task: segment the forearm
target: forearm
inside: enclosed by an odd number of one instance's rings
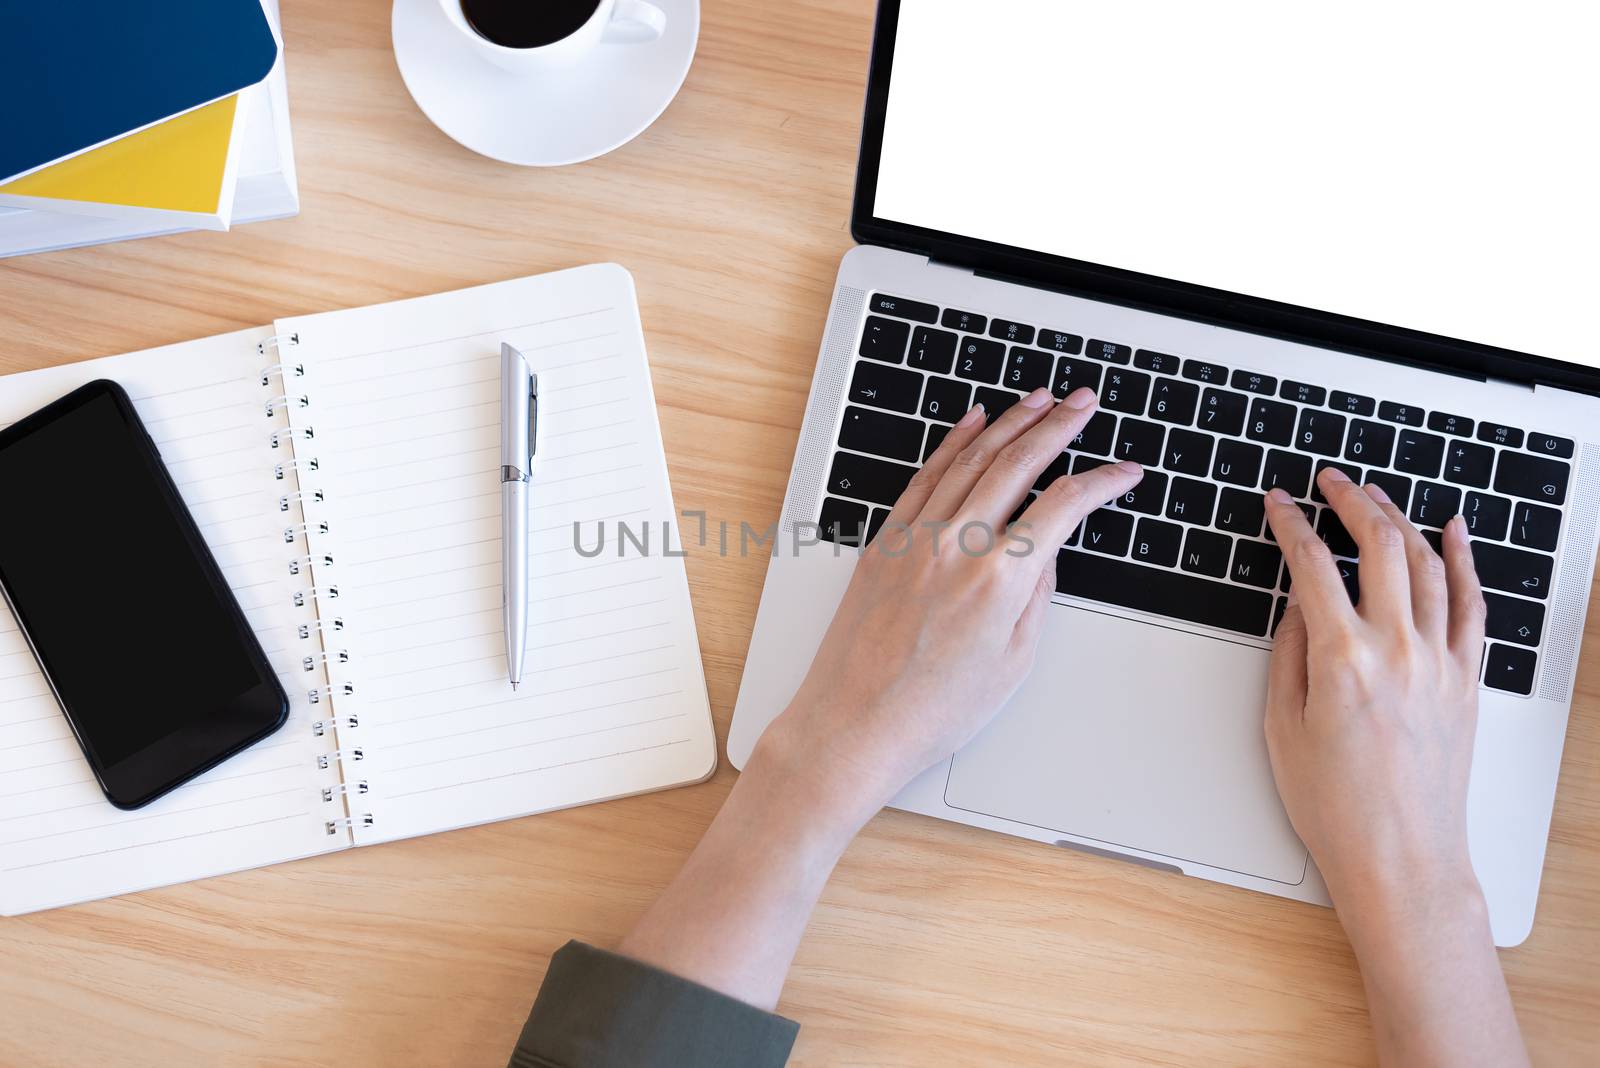
[[[764,736],[717,817],[681,871],[623,941],[619,952],[765,1009],[773,1008],[813,907],[837,861],[859,828],[880,806],[877,798],[829,775],[828,761],[810,757],[786,734],[781,718]]]
[[[1492,1065],[1501,1068],[1529,1063],[1491,936],[1482,894],[1469,869],[1465,873],[1408,881],[1405,885],[1334,895],[1360,965],[1380,1060],[1383,1065],[1430,1066]]]

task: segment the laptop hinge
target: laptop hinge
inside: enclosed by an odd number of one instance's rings
[[[936,260],[931,257],[927,259],[928,267],[941,271],[957,274],[968,277],[974,276],[977,272],[972,268],[949,262]]]

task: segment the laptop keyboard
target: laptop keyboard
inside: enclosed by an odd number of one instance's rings
[[[1489,610],[1483,684],[1521,696],[1532,693],[1574,454],[1571,439],[1160,352],[876,292],[870,298],[818,521],[825,539],[854,546],[872,538],[915,471],[972,404],[982,402],[991,420],[1031,390],[1047,385],[1058,398],[1083,385],[1097,390],[1101,410],[1035,484],[1035,493],[1061,475],[1128,458],[1147,468],[1143,481],[1123,497],[1090,515],[1058,554],[1057,589],[1066,595],[1257,637],[1271,636],[1283,614],[1290,577],[1264,520],[1263,491],[1280,486],[1296,499],[1333,554],[1353,601],[1360,599],[1357,547],[1312,482],[1322,467],[1338,466],[1354,480],[1380,485],[1438,550],[1443,524],[1463,513]]]

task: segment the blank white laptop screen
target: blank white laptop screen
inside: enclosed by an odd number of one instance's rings
[[[1511,5],[1468,2],[1167,2],[1051,0],[902,0],[873,215],[883,219],[1548,357],[1599,367],[1600,228],[1595,4],[1527,0]]]

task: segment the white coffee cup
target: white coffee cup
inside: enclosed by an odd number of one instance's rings
[[[599,0],[593,13],[581,26],[566,37],[538,47],[516,48],[501,45],[486,38],[476,31],[465,16],[460,0],[439,0],[446,17],[480,55],[506,70],[521,73],[566,69],[577,65],[596,47],[602,44],[640,44],[657,40],[665,30],[666,16],[660,8],[646,0]]]

